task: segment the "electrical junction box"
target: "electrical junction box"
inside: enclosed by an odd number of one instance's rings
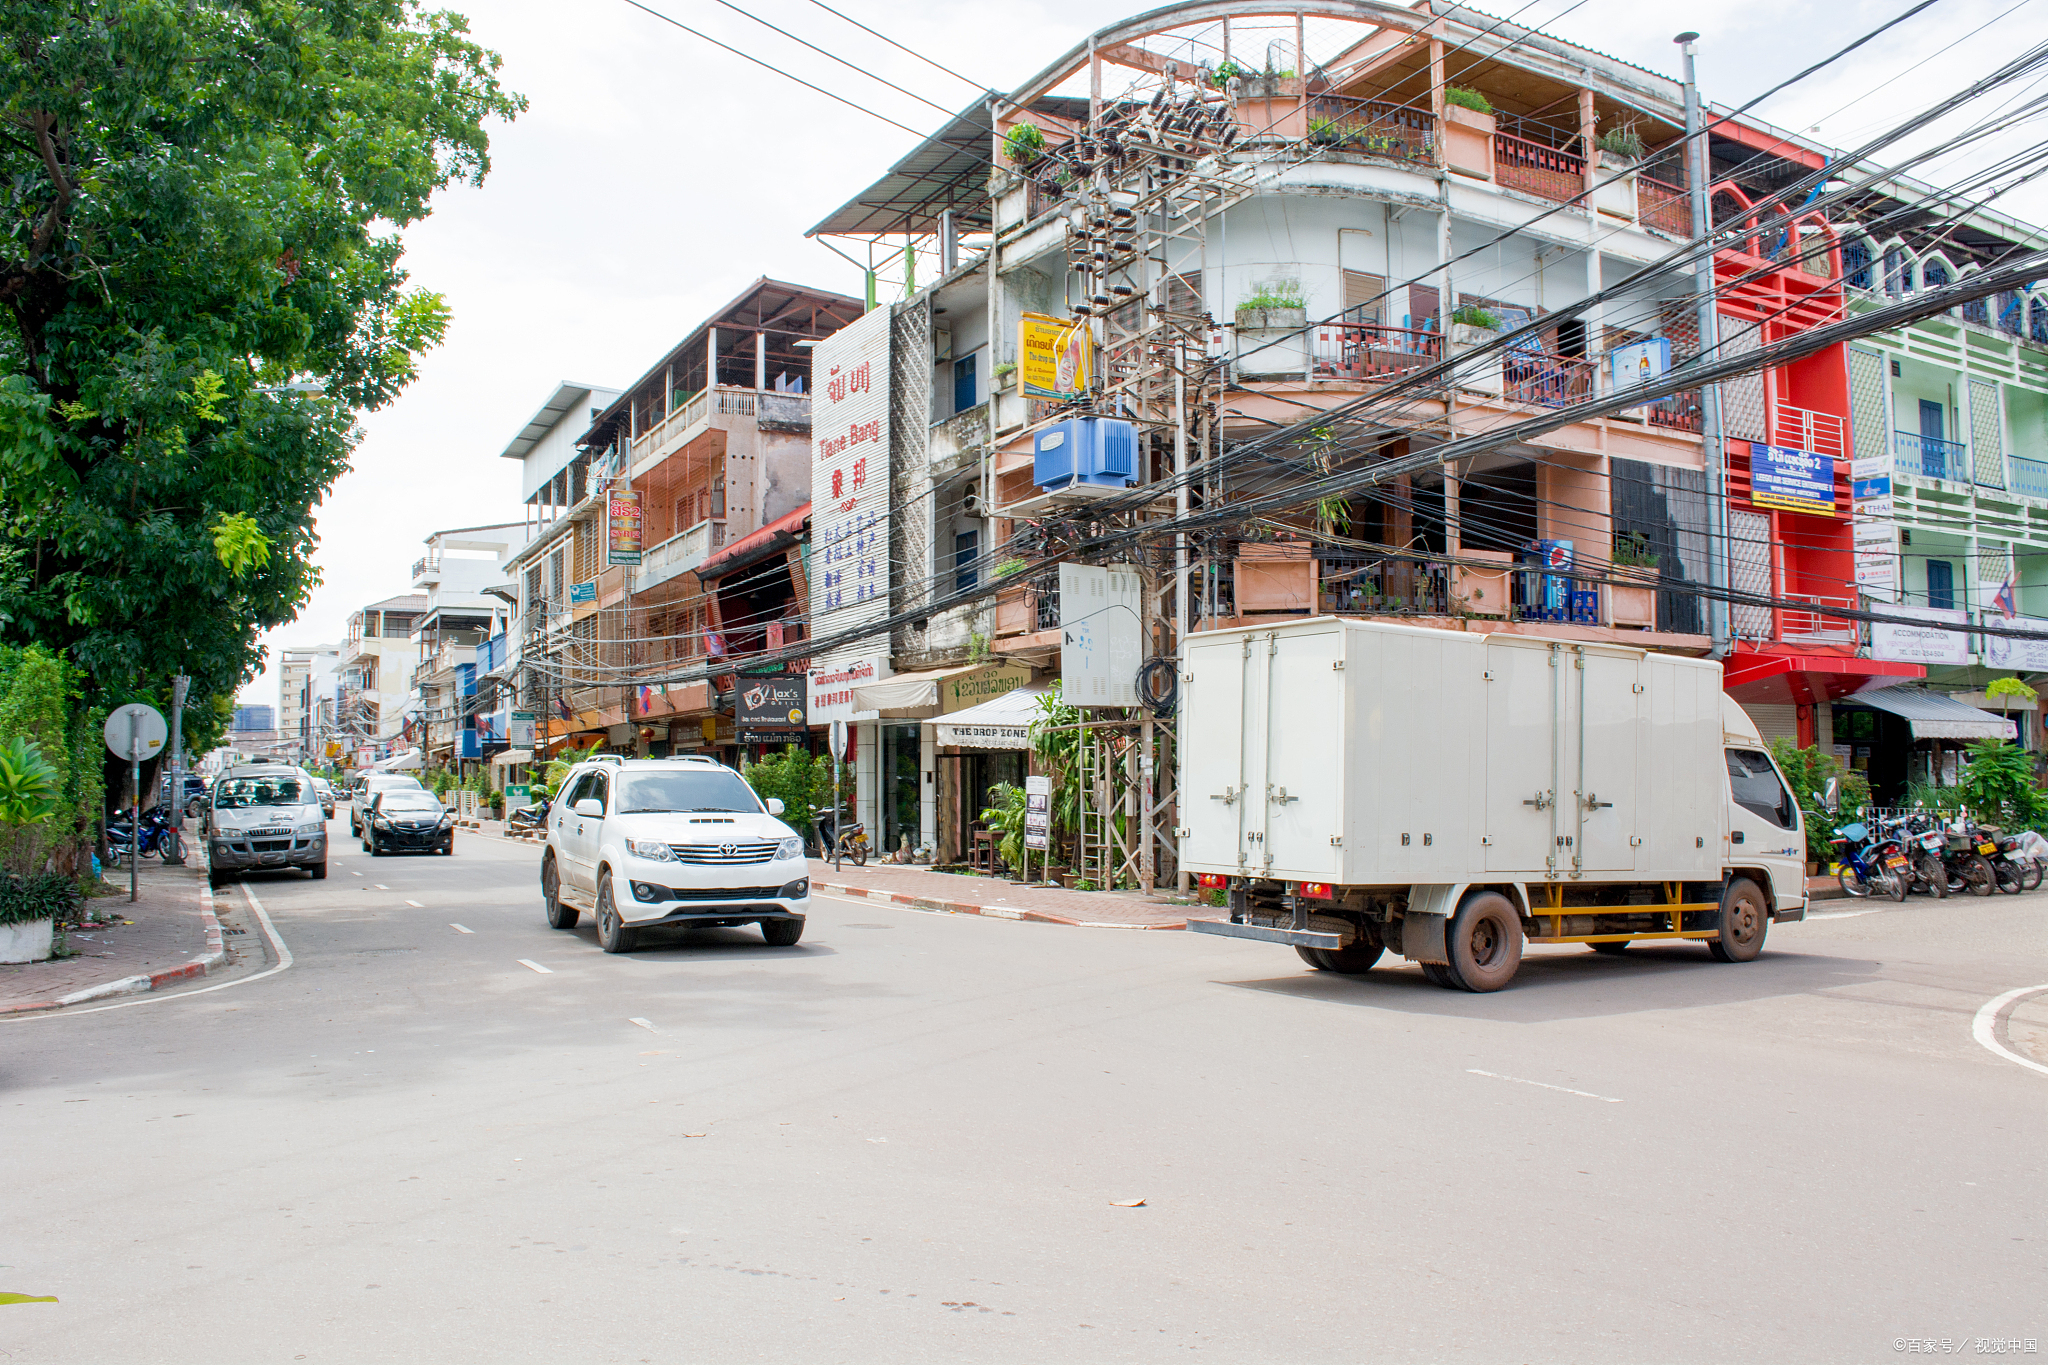
[[[1049,492],[1081,486],[1122,490],[1136,481],[1137,430],[1132,423],[1097,417],[1078,417],[1046,427],[1034,436],[1034,484]]]

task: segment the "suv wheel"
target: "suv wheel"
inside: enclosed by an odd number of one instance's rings
[[[794,946],[800,940],[804,927],[804,920],[771,920],[761,922],[760,927],[766,943],[772,946]]]
[[[541,886],[546,918],[550,927],[560,930],[571,930],[575,928],[579,917],[578,909],[564,904],[560,897],[559,874],[555,858],[550,854],[544,860],[541,876]]]
[[[612,877],[607,871],[600,878],[597,890],[596,912],[600,946],[605,953],[631,952],[637,941],[637,932],[626,927],[615,907],[612,890]]]

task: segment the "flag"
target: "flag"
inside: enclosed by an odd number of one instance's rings
[[[1997,593],[1993,596],[1993,604],[2007,620],[2013,619],[2017,614],[2015,583],[2013,575],[2009,574]]]

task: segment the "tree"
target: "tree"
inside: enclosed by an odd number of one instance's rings
[[[1826,863],[1833,857],[1830,841],[1840,825],[1859,821],[1861,808],[1869,803],[1870,791],[1866,777],[1847,768],[1819,746],[1798,747],[1793,741],[1781,738],[1771,741],[1770,749],[1804,815],[1808,861]],[[1838,782],[1837,812],[1829,813],[1822,798],[1830,778]]]
[[[2036,826],[2048,812],[2048,800],[2034,782],[2032,761],[2027,753],[2014,745],[2001,740],[1984,739],[1971,742],[1958,785],[1964,805],[1980,819],[2012,830]]]
[[[389,404],[415,375],[418,354],[443,338],[449,314],[438,294],[408,287],[397,230],[426,216],[432,195],[453,181],[479,183],[488,168],[486,123],[525,107],[497,81],[498,57],[468,40],[465,20],[402,0],[0,0],[0,191],[7,205],[0,250],[0,639],[43,642],[85,669],[91,699],[167,701],[171,673],[193,677],[188,731],[201,732],[217,698],[231,697],[259,663],[257,632],[292,619],[315,583],[313,508],[348,465],[357,414]]]

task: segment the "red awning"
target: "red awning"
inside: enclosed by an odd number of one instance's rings
[[[699,565],[695,572],[700,581],[707,584],[754,562],[779,549],[786,549],[797,542],[802,527],[811,515],[811,504],[807,502],[796,510],[726,546]]]
[[[1739,703],[1812,704],[1842,700],[1868,688],[1881,688],[1926,676],[1922,665],[1834,655],[1770,655],[1739,652],[1724,661],[1724,691]]]

